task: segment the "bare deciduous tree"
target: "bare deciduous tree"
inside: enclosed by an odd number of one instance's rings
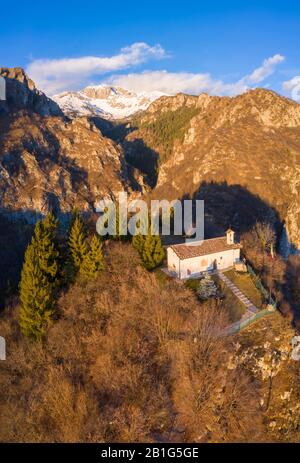
[[[258,238],[261,244],[262,249],[265,253],[266,250],[272,251],[276,242],[276,236],[275,232],[273,228],[269,223],[263,222],[257,222],[254,228]]]

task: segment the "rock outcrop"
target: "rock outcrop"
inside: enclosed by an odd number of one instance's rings
[[[23,109],[29,112],[33,112],[42,116],[62,116],[63,114],[58,105],[35,87],[34,83],[26,74],[22,68],[10,68],[0,67],[0,77],[5,78],[6,88],[6,98],[4,101],[0,101],[0,114],[4,112],[9,113],[16,112]]]
[[[11,211],[24,210],[43,211],[50,207],[67,212],[75,205],[84,210],[92,210],[99,199],[113,195],[124,189],[131,191],[131,186],[142,193],[151,190],[151,197],[171,199],[201,195],[212,182],[223,191],[212,191],[216,198],[212,208],[218,211],[226,211],[226,223],[239,228],[242,207],[244,216],[248,216],[247,207],[252,207],[252,217],[263,217],[268,214],[287,231],[286,249],[291,245],[300,249],[300,119],[300,105],[271,91],[260,89],[252,90],[236,97],[217,97],[204,94],[193,96],[179,94],[173,97],[163,96],[152,103],[147,110],[132,118],[130,128],[127,122],[118,126],[113,125],[104,132],[117,134],[117,143],[103,135],[101,118],[80,117],[68,118],[62,114],[57,104],[40,92],[20,68],[0,68],[0,75],[6,79],[7,99],[0,102],[0,207]],[[89,87],[83,97],[96,100],[110,98],[112,103],[115,96],[112,87]],[[117,97],[128,98],[129,92],[119,90]]]
[[[156,158],[159,168],[153,195],[171,199],[180,198],[187,194],[192,195],[196,194],[204,183],[214,182],[218,184],[237,185],[258,197],[277,214],[281,222],[285,222],[288,236],[291,243],[300,249],[300,214],[298,205],[300,201],[300,105],[271,91],[260,89],[256,89],[235,97],[217,97],[204,94],[196,97],[181,94],[173,97],[163,97],[153,103],[140,117],[135,129],[126,138],[126,142],[131,148],[131,158],[135,155],[139,162],[143,159],[144,164]],[[139,144],[142,139],[145,147],[143,154],[139,146],[136,153],[132,153],[132,147]],[[230,222],[235,218],[229,217]]]
[[[1,103],[0,124],[0,207],[2,211],[7,211],[12,218],[16,215],[29,216],[40,212],[45,214],[50,208],[60,213],[70,212],[75,205],[81,210],[92,211],[98,200],[108,196],[112,197],[127,187],[126,166],[122,150],[112,141],[104,136],[96,126],[85,118],[79,118],[72,120],[65,118],[56,104],[36,89],[34,84],[20,68],[11,69],[1,68],[0,75],[6,79],[7,100]]]

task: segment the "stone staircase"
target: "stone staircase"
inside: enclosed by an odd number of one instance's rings
[[[225,274],[221,271],[218,271],[218,276],[235,295],[245,306],[246,307],[246,311],[244,315],[242,316],[241,321],[245,319],[247,319],[254,314],[255,314],[260,311],[259,310],[242,292]]]

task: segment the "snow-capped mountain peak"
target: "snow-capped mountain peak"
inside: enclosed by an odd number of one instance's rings
[[[56,95],[52,98],[60,107],[65,114],[72,116],[90,116],[88,115],[99,116],[108,119],[123,119],[139,111],[144,110],[155,100],[164,94],[158,91],[152,92],[142,92],[136,93],[120,87],[111,86],[104,84],[98,85],[90,85],[77,92],[64,92]]]

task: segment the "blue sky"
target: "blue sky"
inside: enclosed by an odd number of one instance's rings
[[[196,93],[203,91],[220,94],[235,94],[249,87],[263,86],[300,100],[300,1],[198,1],[154,0],[150,2],[134,1],[57,1],[45,2],[16,0],[1,5],[0,62],[2,66],[21,66],[25,68],[41,88],[50,94],[69,89],[77,89],[91,83],[108,82],[139,90],[158,90],[165,91],[168,86],[170,93],[181,91]]]

